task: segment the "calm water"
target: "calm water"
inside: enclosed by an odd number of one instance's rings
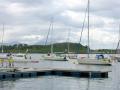
[[[0,90],[120,90],[120,63],[114,63],[112,68],[112,72],[109,73],[109,78],[103,79],[95,79],[79,78],[72,77],[56,76],[45,76],[33,78],[16,79],[12,80],[0,81]],[[51,67],[58,66],[58,67],[62,65],[64,68],[64,66],[67,67],[67,63],[69,62],[58,62],[57,64],[53,62],[47,61],[41,61],[38,63],[24,63],[16,64],[16,66],[23,67],[21,66],[28,67]],[[40,60],[40,55],[38,54],[33,54],[32,56],[32,60]],[[71,64],[71,68],[74,68],[75,66]]]

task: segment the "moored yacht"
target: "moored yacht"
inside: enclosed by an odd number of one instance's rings
[[[42,59],[47,60],[62,61],[66,61],[66,59],[67,61],[66,56],[62,56],[50,53],[44,55],[43,54]]]
[[[90,54],[89,56],[90,52],[89,43],[89,13],[90,1],[88,0],[87,8],[85,13],[85,17],[86,19],[86,12],[88,16],[87,15],[88,19],[87,17],[88,21],[87,24],[88,22],[87,26],[88,24],[88,41],[87,52],[88,56],[87,57],[77,58],[73,59],[75,58],[71,59],[69,57],[69,60],[76,64],[83,64],[96,65],[111,65],[111,60],[108,58],[104,58],[104,56],[100,55],[99,58],[90,58]],[[85,21],[85,19],[84,20],[84,21],[82,29],[81,36],[82,36],[83,29]],[[81,39],[80,37],[80,41],[81,43]]]

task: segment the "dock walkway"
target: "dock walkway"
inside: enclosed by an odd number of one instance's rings
[[[32,77],[43,76],[50,75],[65,76],[75,77],[86,78],[108,78],[108,73],[111,72],[112,68],[111,70],[111,66],[99,66],[96,68],[90,65],[76,65],[75,68],[67,67],[68,68],[64,67],[56,67],[58,66],[43,68],[44,67],[40,68],[37,68],[23,67],[6,68],[0,68],[0,79],[6,79],[10,78],[8,79],[17,78],[25,78]]]

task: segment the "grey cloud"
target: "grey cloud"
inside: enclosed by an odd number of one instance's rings
[[[4,1],[6,0],[0,0],[3,2],[15,3],[19,3],[24,4],[30,6],[40,5],[47,4],[47,5],[51,3],[52,0],[33,0],[35,1],[31,0],[8,0]]]
[[[4,24],[2,23],[4,22],[6,26],[6,34],[7,32],[7,31],[12,33],[13,35],[10,37],[9,38],[8,42],[13,41],[22,41],[21,37],[25,36],[26,35],[32,35],[30,34],[37,35],[42,35],[45,37],[41,40],[37,42],[40,43],[38,42],[44,43],[48,30],[49,24],[51,20],[51,17],[54,17],[54,32],[53,39],[54,37],[54,42],[65,41],[66,41],[67,34],[66,34],[69,28],[72,28],[72,31],[76,33],[80,32],[81,30],[82,25],[83,21],[83,18],[79,17],[80,21],[76,21],[66,15],[67,16],[63,16],[62,13],[63,13],[68,10],[68,11],[72,11],[78,13],[84,13],[85,11],[86,6],[78,6],[71,8],[72,7],[62,6],[64,5],[59,6],[55,3],[55,0],[0,0],[3,3],[1,4],[0,5],[0,25]],[[99,20],[95,20],[90,18],[90,30],[94,29],[105,30],[108,32],[114,32],[112,24],[118,24],[115,22],[119,22],[120,14],[119,10],[120,10],[119,4],[120,6],[120,1],[118,0],[117,1],[111,0],[89,0],[91,1],[90,10],[90,17],[94,15],[94,16],[99,17],[99,16],[102,17],[97,19]],[[7,5],[14,3],[20,3],[26,10],[23,14],[16,16],[13,14],[5,10],[4,5],[5,7],[7,2]],[[77,36],[72,35],[71,38],[72,42],[76,40],[76,43],[79,39],[79,37]],[[113,21],[111,22],[107,21],[108,20],[106,19],[113,19]],[[85,24],[85,31],[87,28],[87,21]],[[106,20],[106,21],[103,20],[103,19],[100,18],[105,18]],[[107,25],[107,24],[111,23],[111,26]],[[28,40],[26,40],[26,42],[31,42]],[[65,37],[61,37],[62,34]],[[86,4],[84,5],[87,5],[87,3],[85,2]],[[56,1],[57,2],[59,3],[59,1]],[[15,31],[16,29],[16,33]],[[15,37],[17,38],[14,38]],[[100,46],[100,43],[99,44]]]
[[[118,19],[120,18],[120,11],[119,13],[120,8],[120,4],[119,0],[114,1],[116,0],[90,0],[90,13],[98,16],[109,17],[109,18]],[[72,8],[69,9],[76,12],[85,12],[85,10],[87,6],[87,1],[86,4],[84,7],[79,6]]]

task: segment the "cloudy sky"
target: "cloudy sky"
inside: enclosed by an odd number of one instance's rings
[[[69,39],[71,42],[79,42],[80,35],[81,31],[81,29],[85,15],[85,11],[87,6],[87,0],[0,0],[0,38],[2,38],[3,28],[3,22],[5,26],[4,44],[5,43],[17,43],[19,42],[29,44],[44,44],[45,42],[49,27],[50,26],[51,18],[53,18],[53,30],[54,31],[50,32],[49,39],[49,43],[51,40],[50,38],[52,34],[52,41],[55,42],[63,42],[67,41],[68,35],[69,31],[70,32]],[[116,48],[118,40],[118,36],[120,20],[120,1],[118,0],[90,0],[90,47],[94,49],[103,48]],[[82,40],[81,44],[86,45],[87,43],[87,18],[86,20],[85,27],[83,33]]]

